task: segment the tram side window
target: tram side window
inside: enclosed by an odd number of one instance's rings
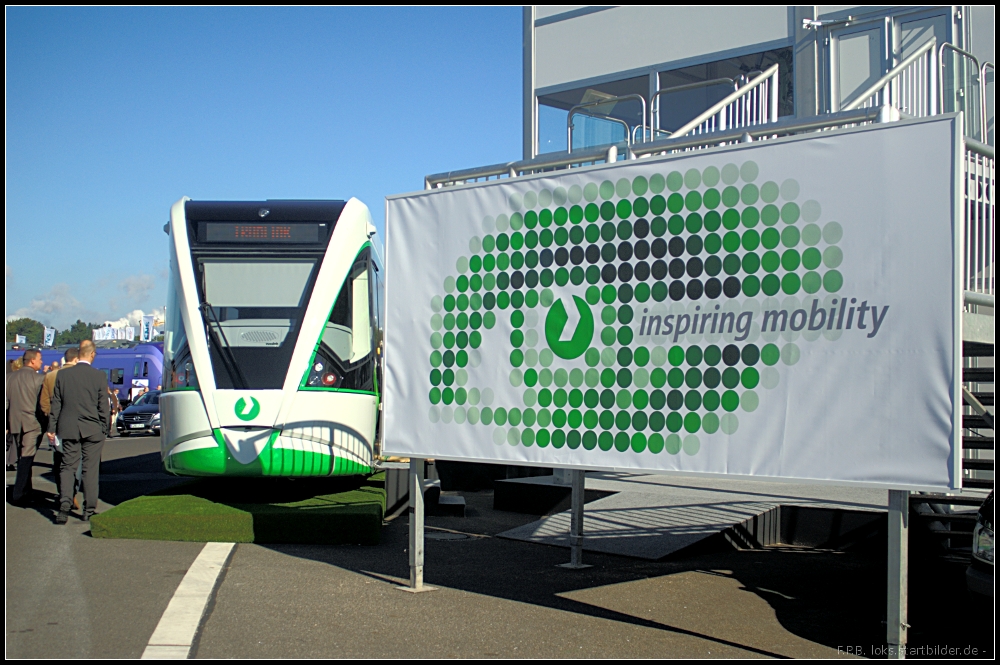
[[[123,385],[124,381],[124,368],[114,368],[110,370],[110,374],[109,378],[113,386],[114,385]]]
[[[144,377],[148,377],[148,362],[144,360],[142,370],[142,376]]]
[[[140,375],[140,370],[141,362],[137,360],[137,361],[134,362],[133,373],[133,378],[138,378]]]
[[[372,291],[371,264],[369,250],[365,250],[354,263],[341,288],[322,336],[322,346],[335,357],[341,377],[332,385],[324,372],[315,372],[318,376],[310,378],[309,384],[360,390],[374,390],[373,375],[374,369]]]

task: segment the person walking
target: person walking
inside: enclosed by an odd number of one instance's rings
[[[41,409],[47,419],[51,416],[51,400],[60,367],[53,362],[53,369],[45,376],[39,400]],[[60,493],[60,469],[62,453],[52,445],[53,453],[53,462],[52,469],[56,487],[56,502],[58,505]],[[63,369],[76,363],[79,352],[77,347],[72,347],[64,353]]]
[[[32,490],[31,477],[34,457],[42,436],[44,416],[40,410],[39,399],[44,377],[38,373],[42,366],[42,357],[40,351],[30,349],[25,351],[22,357],[23,367],[11,375],[7,383],[6,405],[8,416],[8,430],[12,438],[12,446],[16,447],[19,457],[16,464],[16,477],[10,496],[11,504],[24,506],[30,503]]]
[[[107,378],[104,372],[90,366],[97,354],[93,341],[85,340],[80,343],[77,364],[59,371],[54,387],[47,433],[50,441],[54,443],[57,434],[62,441],[63,455],[60,467],[60,505],[55,524],[66,524],[72,505],[75,469],[82,456],[82,483],[84,491],[84,505],[83,520],[87,522],[97,509],[101,454],[108,430],[110,407],[106,392]]]
[[[115,419],[120,409],[120,404],[116,394],[110,387],[107,387],[107,392],[110,410],[109,426],[108,433],[109,438],[115,436]]]

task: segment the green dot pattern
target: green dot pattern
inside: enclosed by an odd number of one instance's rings
[[[429,374],[430,420],[484,426],[495,444],[597,450],[612,454],[694,455],[713,442],[713,435],[731,435],[738,429],[739,413],[755,411],[763,391],[776,386],[779,367],[795,364],[802,355],[796,344],[748,340],[740,343],[651,344],[635,338],[638,321],[651,304],[670,302],[698,303],[706,312],[730,299],[757,296],[778,297],[837,294],[843,286],[842,225],[825,219],[819,202],[801,199],[801,188],[795,179],[768,180],[752,160],[691,169],[512,194],[503,213],[483,218],[483,234],[469,240],[470,255],[456,258],[456,274],[444,279],[442,294],[431,299]],[[575,287],[594,315],[594,332],[590,347],[568,368],[547,347],[543,325],[557,287]],[[510,384],[522,394],[521,404],[492,406],[492,389],[467,386],[470,370],[482,363],[481,349],[486,340],[509,346]]]

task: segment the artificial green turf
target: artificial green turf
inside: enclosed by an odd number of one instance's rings
[[[120,538],[189,541],[331,544],[353,543],[371,545],[378,543],[385,503],[384,474],[379,474],[370,478],[289,480],[200,479],[149,495],[129,500],[91,519],[91,532],[94,538]]]

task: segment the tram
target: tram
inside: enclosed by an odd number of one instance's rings
[[[356,475],[371,472],[379,430],[384,284],[380,247],[368,208],[359,201],[299,201],[271,200],[255,202],[193,201],[185,197],[173,205],[165,231],[169,234],[170,269],[164,339],[161,450],[164,467],[171,474],[187,476],[301,477]]]

